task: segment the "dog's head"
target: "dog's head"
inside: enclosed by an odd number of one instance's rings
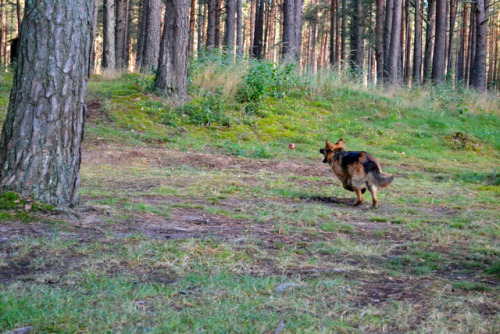
[[[320,149],[319,152],[324,155],[324,158],[323,163],[328,163],[330,166],[333,165],[333,156],[338,152],[344,151],[345,149],[344,145],[344,141],[343,139],[339,139],[335,144],[330,143],[328,139],[327,138],[325,142],[326,144],[325,148]]]

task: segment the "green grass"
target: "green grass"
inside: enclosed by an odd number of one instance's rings
[[[82,210],[63,214],[44,209],[27,213],[12,195],[0,197],[0,332],[30,325],[34,333],[99,332],[149,333],[182,332],[378,332],[496,332],[498,327],[500,232],[498,216],[500,143],[499,97],[444,87],[403,89],[367,87],[332,74],[292,76],[284,92],[272,85],[255,101],[243,101],[238,94],[249,66],[223,65],[219,62],[194,63],[191,69],[190,104],[181,108],[150,92],[151,76],[127,74],[113,80],[93,75],[88,87],[87,101],[95,102],[87,120],[81,175]],[[368,151],[379,160],[384,171],[395,174],[393,185],[379,193],[379,209],[370,210],[371,198],[366,192],[362,206],[354,208],[355,194],[344,190],[322,162],[318,151],[326,139],[345,138],[348,149]],[[5,118],[11,75],[1,74],[0,83],[0,117]],[[295,142],[295,150],[288,149],[289,142]]]

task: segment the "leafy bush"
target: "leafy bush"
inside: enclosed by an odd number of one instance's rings
[[[225,105],[224,100],[220,92],[206,92],[201,98],[193,101],[183,106],[179,109],[180,113],[186,116],[188,122],[197,125],[210,125],[213,123],[217,123],[223,126],[230,126],[230,119],[225,112]]]
[[[278,98],[285,97],[290,90],[295,87],[295,81],[293,75],[295,71],[295,64],[290,64],[285,66],[281,66],[265,61],[257,62],[249,69],[248,73],[244,76],[243,81],[237,93],[237,97],[240,102],[256,102],[267,96]]]

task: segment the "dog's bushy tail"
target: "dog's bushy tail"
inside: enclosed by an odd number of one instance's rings
[[[377,171],[373,171],[368,174],[368,183],[374,184],[377,188],[382,188],[386,187],[390,185],[394,178],[394,176],[393,175]]]

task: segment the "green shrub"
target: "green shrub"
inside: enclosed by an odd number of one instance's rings
[[[242,84],[237,93],[237,97],[240,102],[255,102],[259,101],[266,96],[281,98],[286,96],[288,92],[296,86],[294,78],[295,66],[293,63],[285,66],[278,66],[277,64],[265,61],[257,62],[249,69],[248,73],[244,76]]]
[[[210,125],[213,123],[217,123],[223,126],[230,126],[230,119],[225,111],[225,102],[220,92],[206,92],[201,98],[193,101],[183,106],[178,110],[181,114],[185,115],[189,123],[197,125]]]

